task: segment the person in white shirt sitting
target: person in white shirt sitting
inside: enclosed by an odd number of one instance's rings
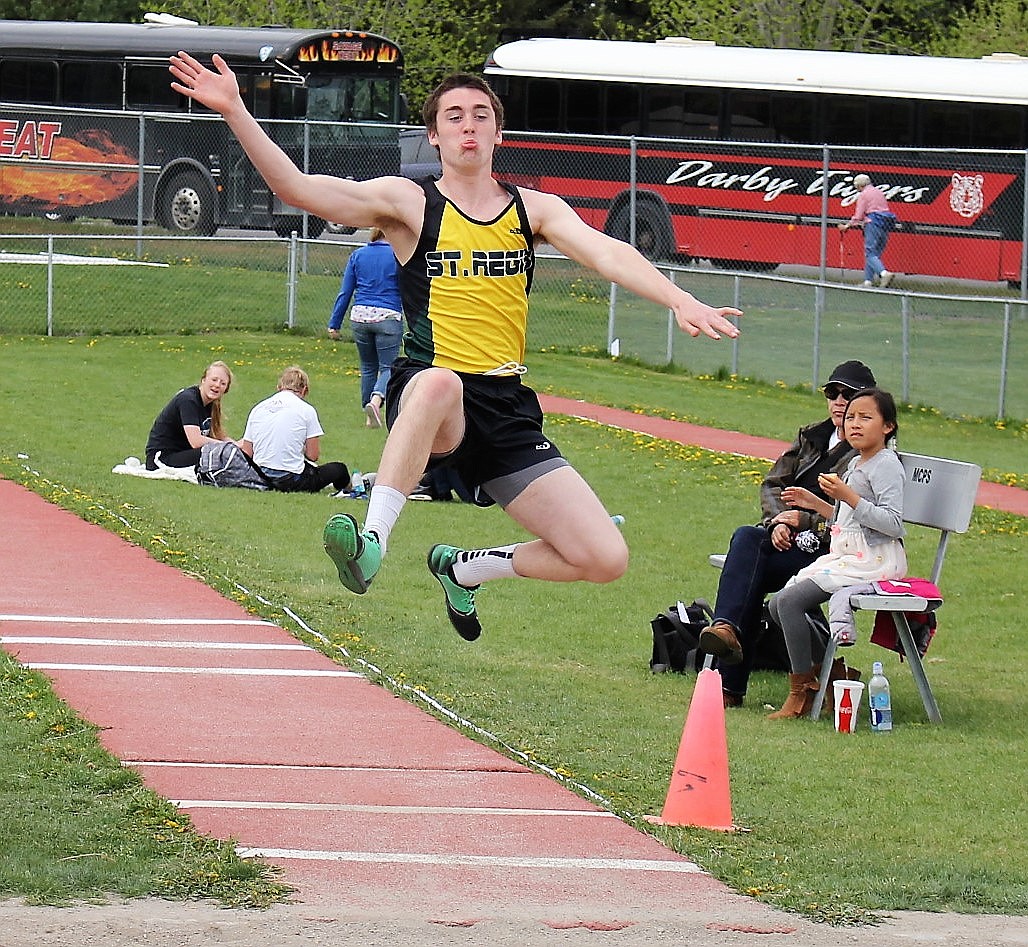
[[[241,446],[279,491],[317,493],[330,484],[339,492],[350,486],[350,472],[344,463],[334,462],[317,465],[320,454],[320,438],[324,433],[315,408],[306,401],[309,391],[308,374],[298,366],[290,366],[283,371],[279,379],[276,393],[255,405],[248,416]]]

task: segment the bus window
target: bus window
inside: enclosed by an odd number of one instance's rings
[[[867,144],[886,146],[913,146],[914,126],[914,105],[912,101],[904,99],[879,99],[872,100],[873,115],[868,123]]]
[[[57,69],[55,63],[46,61],[8,59],[0,63],[0,98],[6,101],[39,104],[55,104],[57,96]]]
[[[61,68],[61,104],[74,105],[84,105],[102,108],[122,108],[122,96],[123,68],[121,62],[91,62],[74,61],[64,63]]]
[[[602,131],[602,118],[604,113],[603,96],[603,87],[596,83],[580,83],[570,82],[565,84],[566,99],[567,131],[582,134],[595,134]]]
[[[772,129],[774,136],[772,140],[782,142],[809,142],[815,140],[816,107],[814,95],[801,93],[777,93],[772,95]]]
[[[832,143],[843,144],[867,144],[868,104],[864,99],[850,96],[827,96],[825,101],[824,140]]]
[[[525,129],[537,131],[561,131],[560,116],[560,84],[552,80],[529,80],[526,99]]]
[[[974,105],[972,109],[972,137],[976,147],[991,149],[1020,149],[1024,147],[1023,108],[1018,106],[990,105]]]
[[[272,88],[273,84],[271,75],[259,74],[253,77],[252,87],[253,97],[252,109],[255,116],[266,117],[271,117]]]
[[[644,102],[637,131],[648,136],[676,138],[685,136],[685,88],[678,86],[649,86],[644,91]]]
[[[943,102],[925,102],[922,109],[922,128],[921,143],[928,147],[969,147],[971,143],[971,107],[965,103]]]
[[[185,98],[171,89],[167,65],[129,64],[126,71],[126,104],[131,109],[171,112],[186,110]]]
[[[638,88],[630,85],[622,84],[611,84],[606,87],[607,104],[605,133],[618,135],[637,134],[639,117],[641,110],[641,96]]]
[[[751,91],[733,91],[729,98],[729,123],[724,137],[731,139],[767,141],[775,140],[772,118],[772,97],[770,93]]]
[[[521,129],[526,129],[525,118],[526,80],[519,77],[491,77],[491,83],[495,91],[503,101],[505,115],[504,124],[506,128]]]

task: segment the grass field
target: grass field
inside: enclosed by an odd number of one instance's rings
[[[548,420],[550,432],[613,512],[624,513],[632,560],[628,576],[610,587],[493,582],[479,595],[485,634],[470,648],[453,634],[424,565],[424,550],[438,540],[468,545],[516,541],[520,533],[500,512],[450,504],[411,504],[394,534],[389,560],[372,594],[356,598],[341,588],[319,542],[324,520],[344,502],[317,496],[225,492],[112,475],[110,467],[142,449],[153,416],[177,388],[195,382],[208,361],[223,357],[237,374],[227,401],[229,430],[239,433],[250,405],[271,391],[280,368],[297,361],[312,374],[311,397],[327,430],[322,457],[374,470],[384,434],[363,427],[353,346],[309,338],[231,333],[209,336],[45,339],[0,337],[0,392],[9,408],[0,415],[0,473],[122,535],[299,634],[282,608],[287,606],[355,663],[371,661],[400,694],[419,688],[521,753],[601,795],[628,820],[661,810],[694,679],[649,674],[650,618],[677,598],[714,597],[717,577],[706,556],[725,547],[733,527],[757,518],[756,488],[768,465],[557,417]],[[896,908],[1028,914],[1028,851],[1019,841],[1025,810],[1022,782],[1028,759],[1021,719],[1028,678],[1028,644],[1022,632],[1026,519],[979,508],[968,534],[953,539],[943,580],[946,602],[926,665],[946,722],[929,726],[906,666],[866,642],[870,618],[861,615],[862,640],[847,658],[868,673],[872,660],[884,659],[893,687],[896,730],[883,738],[863,729],[852,739],[838,739],[828,722],[768,723],[763,704],[779,704],[787,689],[783,675],[756,674],[745,708],[727,714],[734,817],[744,834],[646,827],[738,890],[826,921],[847,922]],[[27,894],[45,900],[96,895],[104,890],[165,893],[175,878],[177,896],[211,895],[254,904],[275,896],[274,879],[242,875],[230,852],[180,846],[189,824],[132,784],[108,791],[87,781],[78,787],[97,826],[120,825],[117,874],[80,861],[29,859],[59,813],[43,808],[8,817],[0,866],[0,896]],[[530,358],[529,382],[542,391],[784,439],[824,412],[824,400],[789,387],[655,372],[607,361],[544,353]],[[1025,428],[949,421],[930,411],[905,412],[900,419],[903,448],[984,462],[996,479],[1028,482]],[[64,768],[41,763],[54,748],[54,733],[25,717],[24,688],[46,686],[8,661],[0,669],[0,737],[19,754],[0,753],[0,792],[12,800],[26,771],[65,779]],[[935,539],[914,528],[908,546],[913,571],[926,571]],[[153,813],[176,822],[175,845],[152,845]],[[128,805],[144,815],[122,825],[109,809]]]

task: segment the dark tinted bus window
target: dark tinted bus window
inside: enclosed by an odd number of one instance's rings
[[[945,102],[925,102],[922,108],[922,127],[921,144],[930,147],[971,147],[971,108],[968,104]]]
[[[69,62],[61,66],[61,78],[62,104],[82,106],[111,107],[122,108],[122,65],[118,63],[90,62]]]
[[[0,64],[0,97],[7,101],[40,104],[52,104],[56,103],[57,79],[56,63],[31,60],[22,60],[8,59]]]
[[[528,84],[524,129],[528,130],[541,131],[560,131],[560,84],[554,80],[533,79]]]
[[[770,93],[752,91],[737,91],[731,93],[728,99],[729,107],[729,121],[725,136],[728,139],[770,141],[775,140],[772,128],[772,97]]]
[[[975,147],[1001,149],[1021,149],[1025,147],[1025,140],[1023,123],[1025,110],[1019,106],[989,105],[977,105],[972,107],[972,125]]]
[[[681,87],[648,86],[644,90],[644,113],[639,131],[647,136],[678,138],[685,136],[685,89]]]
[[[611,84],[606,87],[607,104],[606,113],[606,126],[604,130],[607,134],[624,135],[638,134],[638,124],[641,107],[640,94],[636,87],[622,84]]]
[[[595,134],[603,132],[603,87],[596,83],[569,82],[565,84],[566,98],[566,119],[567,131],[582,134]]]
[[[771,125],[775,141],[784,142],[811,143],[817,140],[815,133],[816,125],[816,103],[813,95],[801,93],[777,93],[772,95],[772,118]]]
[[[912,146],[914,139],[914,106],[912,101],[901,99],[871,99],[872,114],[868,122],[866,143],[874,145]]]
[[[826,96],[824,103],[825,112],[824,127],[825,141],[830,144],[868,144],[867,130],[869,105],[865,100],[846,96]]]
[[[184,111],[186,99],[171,89],[167,66],[147,65],[129,65],[127,67],[126,80],[126,94],[127,106],[131,109],[161,111]]]

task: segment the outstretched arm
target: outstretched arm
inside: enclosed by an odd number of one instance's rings
[[[535,191],[522,191],[523,197],[535,232],[559,251],[578,262],[590,267],[606,278],[643,297],[673,310],[679,328],[696,338],[701,333],[718,340],[723,335],[734,339],[740,331],[727,317],[743,314],[738,310],[730,307],[714,308],[702,302],[670,281],[636,250],[628,244],[608,236],[585,223],[564,200],[556,196]]]
[[[410,182],[403,178],[382,178],[359,182],[328,175],[313,175],[302,172],[270,138],[247,110],[240,95],[236,77],[220,55],[216,54],[211,58],[216,71],[207,68],[186,52],[170,57],[170,71],[175,80],[171,84],[173,89],[221,114],[270,188],[286,203],[335,222],[357,227],[380,226],[388,236],[397,236],[397,222],[406,223],[398,203],[408,194]]]

